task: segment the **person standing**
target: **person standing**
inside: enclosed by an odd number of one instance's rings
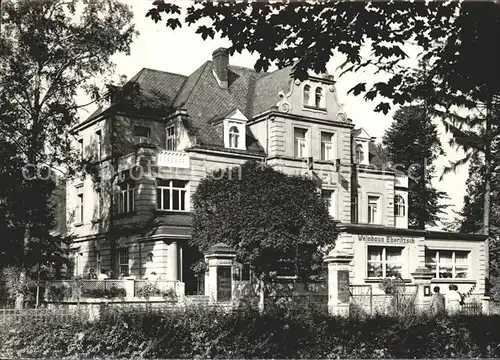
[[[96,280],[97,278],[97,274],[96,276],[95,272],[93,268],[90,268],[88,273],[87,278],[89,280]]]
[[[455,284],[450,284],[449,287],[449,291],[446,295],[446,310],[447,308],[449,314],[451,315],[456,314],[460,311],[461,307],[460,303],[462,302],[462,298],[458,291],[457,292],[458,286],[454,285]]]
[[[439,315],[445,313],[445,304],[446,300],[443,294],[440,293],[440,288],[439,286],[435,286],[433,290],[434,292],[431,299],[430,308],[431,313],[435,315]]]
[[[104,269],[102,269],[100,274],[98,276],[98,280],[105,280],[109,278]]]

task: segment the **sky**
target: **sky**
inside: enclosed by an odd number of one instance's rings
[[[204,62],[211,59],[212,52],[219,47],[227,47],[231,45],[229,41],[218,38],[203,40],[199,34],[195,34],[195,28],[184,26],[174,31],[168,28],[162,23],[157,23],[144,16],[150,7],[151,1],[143,0],[123,0],[133,8],[136,28],[140,33],[131,46],[130,55],[119,54],[114,57],[116,68],[115,78],[121,75],[131,78],[144,67],[187,75],[193,72]],[[339,100],[347,114],[358,127],[362,127],[379,142],[392,121],[392,115],[397,108],[393,109],[386,115],[372,111],[378,102],[366,102],[361,96],[347,95],[348,90],[362,80],[369,83],[384,76],[382,75],[375,76],[371,70],[353,74],[347,74],[339,78],[338,66],[343,60],[339,58],[333,58],[327,66],[328,72],[334,75],[337,82],[336,86]],[[439,181],[442,170],[449,162],[460,159],[464,154],[448,146],[449,135],[445,131],[444,126],[437,120],[438,129],[443,147],[446,154],[436,161],[437,175],[433,182],[434,186],[439,190],[446,191],[451,199],[442,202],[451,205],[448,209],[448,218],[453,219],[452,210],[459,211],[463,204],[463,198],[465,194],[465,182],[468,172],[468,166],[464,166],[454,174],[446,175],[443,180]],[[230,64],[252,68],[259,55],[246,52],[240,54],[235,53],[230,59]],[[415,62],[416,50],[407,46],[406,51],[410,58],[408,64]],[[89,108],[86,113],[81,114],[82,118],[88,116],[94,109]]]

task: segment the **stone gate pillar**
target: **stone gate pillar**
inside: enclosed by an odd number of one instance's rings
[[[328,265],[328,305],[329,313],[332,315],[349,316],[349,310],[350,296],[349,287],[349,280],[350,276],[349,265],[353,258],[353,255],[344,252],[338,251],[334,249],[326,256],[324,260]]]
[[[429,309],[431,296],[433,291],[431,288],[431,280],[434,275],[430,269],[424,266],[416,268],[415,272],[411,273],[417,287],[417,292],[415,301],[416,311],[426,311]]]
[[[205,254],[205,260],[208,266],[208,270],[205,277],[205,295],[209,296],[210,303],[231,301],[233,297],[233,290],[234,286],[232,277],[233,269],[233,263],[236,257],[236,251],[224,243],[219,243],[209,248],[209,249]]]

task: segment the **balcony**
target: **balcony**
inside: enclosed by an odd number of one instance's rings
[[[163,167],[180,168],[189,169],[190,165],[190,161],[189,154],[184,152],[160,150],[156,152],[156,165],[159,167]],[[118,163],[119,169],[124,170],[129,169],[138,164],[141,158],[152,156],[151,157],[152,162],[154,163],[154,154],[143,154],[134,152],[126,155],[119,158]]]
[[[189,154],[184,152],[172,151],[159,151],[157,154],[157,167],[165,167],[184,168],[188,169],[190,167]]]

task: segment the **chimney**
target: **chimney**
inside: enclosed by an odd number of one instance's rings
[[[212,53],[213,65],[213,71],[217,81],[218,81],[220,87],[224,89],[228,89],[228,72],[227,68],[229,64],[229,54],[228,49],[224,48],[219,48]]]

